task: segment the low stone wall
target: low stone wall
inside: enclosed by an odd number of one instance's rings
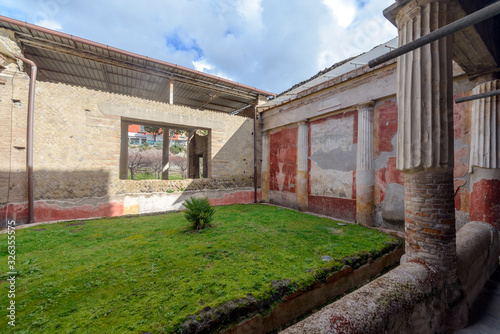
[[[185,333],[204,333],[213,332],[229,334],[249,334],[274,332],[285,327],[299,318],[338,297],[350,290],[361,286],[378,275],[383,271],[397,264],[404,252],[402,240],[396,240],[386,246],[386,250],[371,253],[363,252],[342,258],[343,267],[339,267],[337,262],[333,267],[317,269],[315,275],[317,284],[298,290],[290,280],[272,281],[273,293],[266,300],[258,300],[251,294],[237,300],[229,301],[222,305],[214,308],[209,307],[198,314],[187,317],[185,322],[181,325],[180,332]]]
[[[62,221],[128,215],[135,215],[184,210],[183,203],[191,197],[207,197],[212,205],[246,204],[254,202],[254,187],[240,187],[232,180],[225,181],[221,180],[195,180],[161,181],[150,180],[138,181],[127,181],[122,182],[122,191],[117,191],[117,194],[82,198],[50,199],[35,200],[34,213],[36,223],[45,222]],[[26,223],[27,217],[27,202],[15,203],[0,206],[0,227],[5,227],[7,219],[16,221],[17,226]],[[260,201],[260,188],[257,193],[257,200]]]
[[[471,222],[462,228],[457,234],[458,274],[464,292],[458,299],[450,293],[449,287],[445,287],[444,280],[436,269],[419,260],[407,262],[374,281],[368,284],[282,332],[286,334],[305,333],[437,333],[466,325],[467,310],[498,264],[499,252],[499,237],[497,231],[491,226],[485,223]]]

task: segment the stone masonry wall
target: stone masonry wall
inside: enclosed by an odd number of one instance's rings
[[[35,221],[42,221],[119,215],[154,211],[139,207],[146,194],[169,194],[173,192],[196,192],[210,190],[206,195],[215,199],[218,204],[253,202],[253,119],[216,112],[173,105],[58,83],[36,81],[34,133],[34,177]],[[209,176],[213,179],[172,181],[164,180],[127,181],[119,179],[120,143],[120,133],[121,121],[130,119],[183,125],[188,127],[209,129],[211,135],[209,151],[211,158],[209,162]],[[15,218],[20,222],[26,219],[27,195],[26,156],[26,125],[29,76],[19,70],[14,76],[4,71],[0,76],[0,112],[2,116],[0,150],[2,157],[0,164],[0,219]],[[124,201],[127,196],[137,200],[127,200],[132,205],[129,209]],[[165,211],[170,208],[161,204],[157,210]],[[220,191],[227,191],[232,195],[227,198]],[[234,189],[241,189],[243,195],[237,195]],[[178,209],[179,205],[172,205],[172,209]]]

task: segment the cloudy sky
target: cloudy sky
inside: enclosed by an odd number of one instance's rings
[[[3,0],[0,3],[0,15],[35,24],[140,54],[145,55],[229,79],[275,93],[279,93],[339,61],[366,51],[395,37],[397,31],[382,15],[382,10],[392,4],[393,0],[138,0]]]

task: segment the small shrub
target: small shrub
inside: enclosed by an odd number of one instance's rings
[[[184,213],[185,217],[188,222],[192,223],[192,229],[198,230],[203,229],[209,225],[213,218],[213,215],[215,211],[211,206],[207,198],[201,198],[199,199],[192,197],[190,199],[186,200],[184,205],[186,209]]]

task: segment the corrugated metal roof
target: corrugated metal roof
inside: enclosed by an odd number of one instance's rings
[[[170,79],[174,79],[174,103],[191,107],[230,113],[254,103],[259,97],[267,97],[275,94],[249,86],[173,64],[115,48],[9,18],[0,15],[0,26],[14,31],[24,50],[24,56],[35,62],[39,69],[38,80],[65,83],[75,85],[163,102],[169,102]]]

